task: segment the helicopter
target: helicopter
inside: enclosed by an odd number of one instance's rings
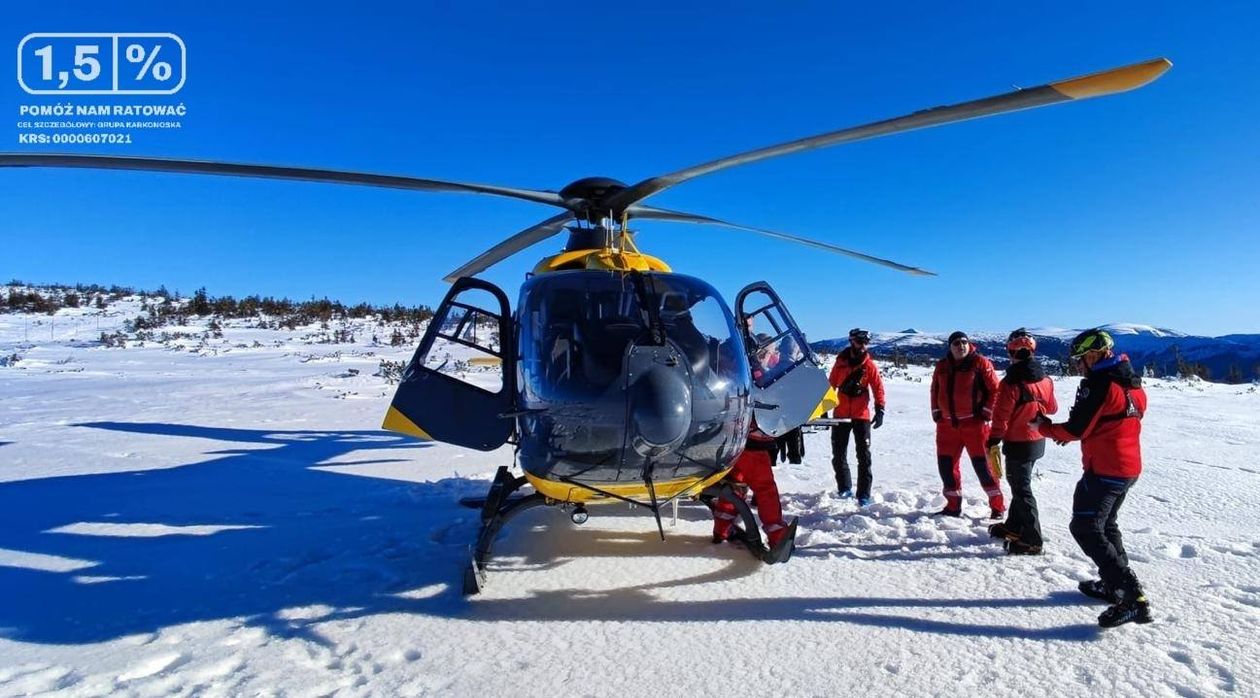
[[[775,437],[806,424],[827,424],[820,418],[835,400],[822,365],[783,302],[767,282],[755,282],[736,294],[733,309],[704,279],[674,272],[664,261],[639,250],[631,220],[703,224],[742,230],[843,255],[915,275],[933,275],[929,271],[822,241],[641,203],[648,197],[703,175],[788,154],[1003,113],[1124,92],[1152,83],[1172,66],[1161,58],[1105,71],[846,128],[727,156],[627,185],[609,177],[585,177],[554,191],[323,169],[158,158],[38,153],[0,154],[0,166],[110,169],[284,179],[438,192],[462,192],[513,198],[560,208],[563,212],[513,234],[444,277],[452,284],[407,365],[382,423],[385,429],[483,451],[512,443],[522,475],[501,464],[485,497],[464,499],[463,504],[480,510],[481,525],[462,584],[466,595],[482,590],[493,544],[502,527],[523,511],[544,506],[566,510],[576,525],[589,519],[588,506],[624,502],[652,512],[662,539],[661,507],[680,500],[731,501],[742,521],[743,544],[755,557],[773,565],[791,556],[793,535],[772,549],[762,543],[752,511],[725,477],[743,451],[750,424]],[[514,313],[505,291],[475,275],[534,244],[567,231],[564,249],[541,260],[523,282]]]

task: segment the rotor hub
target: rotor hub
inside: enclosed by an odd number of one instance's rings
[[[559,194],[567,202],[571,202],[578,218],[597,225],[602,218],[614,216],[610,208],[602,203],[627,187],[626,183],[607,177],[587,177],[572,182],[560,190]]]

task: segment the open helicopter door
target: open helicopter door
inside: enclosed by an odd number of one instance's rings
[[[766,282],[756,282],[742,289],[736,297],[736,311],[739,328],[744,338],[753,379],[753,410],[759,429],[773,436],[779,436],[809,421],[830,387],[827,375],[781,300]]]
[[[514,420],[504,416],[512,410],[514,396],[515,362],[513,323],[507,297],[497,286],[475,278],[466,277],[456,280],[432,319],[412,359],[406,368],[383,423],[383,428],[419,437],[486,451],[497,448],[506,442],[514,429]]]

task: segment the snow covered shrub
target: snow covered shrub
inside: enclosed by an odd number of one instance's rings
[[[392,385],[396,384],[401,380],[402,374],[405,368],[406,362],[402,361],[397,361],[381,360],[379,366],[378,371],[375,376],[383,378],[388,385]]]

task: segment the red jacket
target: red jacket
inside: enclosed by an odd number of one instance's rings
[[[1080,440],[1084,470],[1100,476],[1134,478],[1141,474],[1142,466],[1140,444],[1141,420],[1147,408],[1147,397],[1126,356],[1121,356],[1098,363],[1082,381],[1067,423],[1044,425],[1041,430],[1046,436],[1060,442]]]
[[[1034,359],[1012,363],[999,385],[998,393],[993,413],[990,440],[1005,440],[1009,442],[1030,442],[1040,440],[1044,438],[1036,426],[1029,423],[1039,414],[1050,415],[1056,413],[1058,408],[1051,379],[1045,375],[1041,365]]]
[[[837,389],[837,404],[833,412],[834,419],[846,419],[871,420],[870,399],[873,390],[877,410],[885,407],[885,393],[881,375],[878,368],[868,352],[862,352],[860,356],[855,356],[852,347],[847,347],[839,354],[831,370],[829,379],[831,386]]]
[[[999,381],[991,361],[977,353],[973,350],[960,361],[956,361],[950,353],[936,364],[931,386],[930,398],[933,421],[944,420],[956,426],[961,419],[981,418],[986,421],[991,419]]]

